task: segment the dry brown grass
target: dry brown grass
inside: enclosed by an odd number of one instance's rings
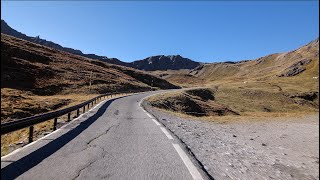
[[[7,35],[1,34],[1,88],[7,88],[18,89],[24,91],[30,91],[35,94],[40,95],[50,95],[74,93],[94,94],[98,94],[110,92],[130,90],[145,90],[175,88],[175,86],[162,79],[145,72],[126,67],[118,66],[72,54],[50,48],[12,37]],[[91,88],[88,87],[91,81]]]
[[[183,87],[205,87],[207,86],[212,87],[221,84],[238,83],[242,83],[246,81],[270,83],[280,85],[285,91],[296,91],[296,89],[303,91],[318,91],[319,87],[318,79],[313,79],[313,77],[319,77],[319,39],[315,40],[308,44],[288,53],[281,53],[273,54],[250,61],[244,61],[232,64],[233,63],[220,63],[206,64],[193,70],[188,72],[182,71],[157,72],[157,74],[163,74],[167,73],[170,75],[162,77],[173,83],[176,83]],[[312,61],[308,64],[303,66],[306,70],[299,74],[291,77],[278,77],[281,73],[288,71],[288,68],[300,61],[309,59]]]
[[[75,105],[90,99],[94,97],[98,96],[98,94],[70,94],[60,95],[44,96],[36,95],[29,91],[22,91],[14,89],[6,88],[1,88],[1,121],[4,122],[8,121],[12,119],[16,119],[30,116],[43,113],[68,107]]]
[[[237,116],[230,114],[224,114],[220,117],[213,113],[204,115],[208,118],[202,117],[200,119],[205,119],[226,120],[248,118],[263,118],[272,117],[295,116],[298,114],[313,114],[319,112],[319,96],[313,100],[306,100],[301,98],[293,97],[292,96],[298,93],[305,92],[305,89],[286,90],[287,88],[283,88],[270,83],[258,81],[260,82],[236,83],[231,83],[221,84],[211,87],[214,95],[214,101],[210,101],[194,104],[188,103],[190,107],[183,109],[189,109],[189,111],[194,111],[198,112],[199,106],[205,111],[209,106],[213,109],[217,107],[216,104],[222,105],[223,107],[227,107],[231,110],[241,115]],[[153,96],[147,99],[151,105],[168,111],[173,112],[177,115],[191,115],[182,110],[179,111],[169,107],[156,105],[166,101],[172,101],[171,106],[181,106],[179,99],[179,97],[184,96],[185,92],[179,91],[180,92],[169,93]],[[194,96],[190,96],[192,101],[199,102],[198,98]],[[185,107],[188,104],[182,103]]]
[[[103,93],[113,93],[123,91],[141,91],[159,89],[175,88],[175,86],[162,79],[156,77],[148,73],[130,68],[110,64],[61,51],[43,46],[2,34],[1,36],[1,122],[5,122],[14,119],[18,119],[59,109],[68,107],[83,102]],[[26,130],[21,130],[1,137],[2,141],[1,147],[2,153],[6,154],[9,150],[5,145],[13,144],[15,148],[17,142],[22,141],[25,137]],[[36,132],[42,134],[42,132],[49,131],[52,126],[52,122],[47,121],[36,126]],[[59,118],[64,119],[65,117]]]
[[[318,39],[296,50],[286,53],[273,54],[250,61],[245,61],[237,63],[222,63],[206,64],[196,69],[189,72],[181,71],[170,72],[164,78],[174,83],[176,83],[184,87],[201,87],[210,88],[214,91],[215,103],[229,107],[236,112],[242,116],[236,118],[232,117],[231,119],[236,119],[244,117],[255,117],[264,118],[262,117],[294,116],[297,114],[319,113],[319,96],[312,101],[297,97],[292,97],[298,94],[302,95],[310,93],[314,94],[319,94],[319,41]],[[311,59],[310,63],[303,66],[306,70],[294,76],[288,77],[279,77],[280,74],[287,71],[292,65],[306,59]],[[157,99],[171,99],[177,98],[180,94],[169,94],[164,96],[159,96],[149,99],[152,101],[157,101]],[[229,119],[230,116],[214,117],[214,119]]]

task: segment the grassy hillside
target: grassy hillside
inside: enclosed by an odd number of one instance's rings
[[[308,44],[291,52],[273,54],[253,60],[236,62],[207,64],[202,65],[189,72],[183,71],[154,72],[159,76],[171,82],[186,87],[203,87],[211,89],[214,93],[215,101],[213,102],[227,107],[242,116],[274,116],[293,115],[301,113],[319,113],[319,38]],[[166,95],[166,97],[154,97],[154,100],[165,100],[169,99],[174,102],[179,100],[185,93]],[[153,104],[155,106],[164,109],[170,110],[170,108]],[[193,111],[198,112],[199,110],[193,108]],[[211,103],[206,103],[206,105],[213,104]],[[191,101],[197,101],[191,98]],[[201,106],[205,109],[208,107]],[[188,114],[182,111],[184,114]]]
[[[308,86],[309,89],[316,90],[319,88],[319,84],[316,79],[312,77],[319,77],[319,39],[316,39],[308,44],[295,50],[285,53],[281,53],[273,54],[250,61],[243,61],[232,63],[221,63],[205,64],[200,66],[189,72],[182,71],[168,72],[158,72],[154,74],[168,74],[161,77],[173,83],[176,83],[182,86],[188,87],[201,86],[209,86],[223,83],[245,81],[268,81],[274,83],[279,83],[285,86],[290,85],[299,88],[303,86]]]
[[[83,98],[78,98],[80,102],[88,99],[93,95],[110,92],[133,90],[143,91],[148,90],[178,88],[178,87],[160,78],[135,69],[114,65],[65,52],[53,49],[10,36],[1,34],[1,95],[2,99],[1,104],[1,121],[17,118],[20,118],[48,111],[67,106],[78,99],[69,96],[83,96]],[[59,95],[59,99],[54,97]]]

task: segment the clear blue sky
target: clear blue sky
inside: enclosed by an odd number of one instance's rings
[[[165,1],[119,1],[62,1],[54,2],[46,1],[42,2],[38,1],[31,2],[19,1],[1,1],[1,17],[13,28],[30,36],[40,35],[40,37],[57,43],[63,46],[79,49],[85,53],[93,53],[118,58],[124,61],[132,61],[159,54],[170,55],[178,54],[201,62],[234,61],[248,59],[254,59],[272,53],[290,51],[313,40],[319,36],[319,1],[285,1],[281,2],[273,1],[260,2],[256,1],[229,1],[225,2],[215,1],[177,1],[173,2]]]

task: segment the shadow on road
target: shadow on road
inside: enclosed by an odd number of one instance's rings
[[[35,166],[61,148],[73,139],[75,138],[92,124],[101,116],[102,116],[110,104],[115,100],[121,98],[120,96],[119,98],[113,99],[108,101],[102,105],[99,109],[96,114],[89,118],[85,121],[81,122],[77,127],[64,134],[56,139],[55,139],[46,145],[40,148],[18,160],[1,169],[1,179],[8,180],[14,179]]]

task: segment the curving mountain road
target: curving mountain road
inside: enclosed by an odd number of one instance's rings
[[[102,102],[88,112],[47,136],[19,150],[1,158],[1,179],[30,179],[34,180],[43,179],[140,179],[173,179],[177,180],[200,179],[208,179],[206,175],[198,166],[195,160],[184,150],[183,145],[149,114],[140,106],[141,99],[158,92],[149,92],[147,93],[137,94]]]

